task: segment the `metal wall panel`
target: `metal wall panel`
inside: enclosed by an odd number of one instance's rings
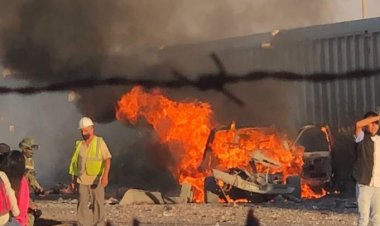
[[[225,65],[228,72],[241,74],[256,70],[287,71],[305,74],[318,73],[343,73],[363,69],[378,69],[380,65],[380,18],[371,19],[327,25],[322,25],[285,31],[280,31],[279,35],[271,37],[271,33],[267,33],[205,43],[180,46],[169,48],[160,54],[163,59],[178,58],[178,54],[190,56],[191,61],[186,64],[193,74],[216,71],[208,55],[213,52],[217,54]],[[380,104],[380,75],[368,78],[322,82],[293,81],[287,83],[292,100],[289,109],[294,109],[295,120],[294,122],[297,126],[308,123],[327,123],[334,127],[343,127],[351,124],[369,110],[375,110],[376,106]],[[261,43],[271,43],[271,48],[262,48]],[[209,66],[204,66],[206,61]]]
[[[272,51],[274,55],[271,60],[280,61],[280,67],[264,68],[259,69],[274,70],[283,70],[306,74],[315,73],[343,73],[361,69],[374,69],[379,68],[379,48],[380,38],[378,31],[372,32],[366,32],[364,27],[362,33],[344,34],[326,38],[321,38],[293,43],[286,48],[280,46],[278,52]],[[327,123],[334,127],[343,127],[352,124],[354,120],[360,118],[366,111],[373,110],[379,105],[380,95],[380,79],[378,75],[373,77],[347,80],[341,80],[326,82],[296,82],[295,103],[297,111],[297,118],[295,123],[299,124],[312,123]]]
[[[346,80],[340,80],[328,82],[305,82],[300,84],[298,89],[304,90],[302,96],[309,101],[299,101],[306,104],[297,106],[299,111],[298,115],[302,118],[296,121],[299,123],[307,122],[318,123],[327,123],[334,127],[343,127],[349,125],[356,119],[361,117],[366,111],[373,110],[379,105],[380,95],[379,87],[380,83],[379,75],[374,77]],[[341,36],[312,40],[313,57],[307,58],[312,61],[305,64],[314,66],[307,66],[307,73],[321,72],[328,73],[341,73],[361,69],[374,69],[379,67],[379,61],[378,57],[379,51],[379,32],[364,32],[361,34],[353,34],[349,35],[345,34]],[[302,116],[303,113],[309,116]],[[307,45],[303,44],[307,49]],[[310,108],[312,112],[310,116]]]

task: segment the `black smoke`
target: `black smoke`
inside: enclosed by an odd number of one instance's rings
[[[15,0],[11,1],[0,0],[0,65],[9,71],[13,78],[27,83],[31,89],[21,89],[19,93],[31,94],[34,88],[47,87],[51,84],[66,84],[77,80],[92,81],[101,81],[116,76],[124,79],[143,78],[155,81],[165,78],[173,78],[172,72],[177,67],[167,62],[163,65],[157,50],[178,44],[198,42],[249,34],[268,30],[310,25],[327,21],[332,17],[328,14],[329,4],[319,1],[292,0],[286,3],[282,0],[260,1],[238,0],[155,0],[123,1],[111,0],[107,1],[99,0],[88,1],[82,0]],[[178,99],[195,97],[209,101],[216,105],[216,114],[223,120],[237,117],[236,112],[247,121],[260,120],[267,116],[267,111],[276,112],[270,102],[260,96],[282,88],[268,85],[264,86],[259,85],[254,93],[262,100],[251,104],[252,88],[245,83],[241,88],[227,87],[246,103],[246,108],[241,108],[223,93],[193,88],[174,89],[169,94]],[[116,102],[122,93],[130,90],[131,84],[108,86],[70,87],[81,97],[75,102],[81,114],[90,116],[97,122],[113,122]],[[130,142],[128,134],[120,135],[118,131],[108,131],[107,137],[112,137],[111,147],[118,143],[114,150],[126,151],[122,144]],[[71,131],[69,138],[66,131],[59,131],[60,143],[65,143],[64,151],[57,147],[57,152],[67,156],[75,133]],[[32,128],[33,123],[42,123],[44,128],[54,128],[53,123],[43,124],[42,115],[37,122],[25,123],[34,134],[39,133]],[[38,113],[50,114],[45,111],[21,110],[32,119]],[[52,147],[56,147],[54,140],[45,140],[41,137],[41,148],[49,141]],[[281,108],[286,105],[286,100],[272,101]],[[209,72],[201,71],[197,74],[187,74],[186,77],[192,78]],[[129,148],[136,148],[135,152],[139,154],[143,147],[136,145]],[[147,175],[154,175],[151,169],[146,169]],[[15,91],[2,88],[3,93]],[[47,103],[46,109],[60,104],[52,105]],[[274,100],[279,95],[272,95]],[[281,119],[287,115],[282,113]]]
[[[95,0],[90,2],[82,0],[54,1],[48,0],[34,1],[30,0],[24,1],[19,0],[9,1],[2,0],[0,12],[0,43],[1,63],[3,67],[11,70],[14,78],[28,81],[33,85],[48,84],[54,82],[65,82],[79,79],[94,78],[105,78],[115,76],[142,76],[158,80],[158,75],[150,69],[159,63],[152,52],[148,52],[142,56],[138,54],[148,49],[156,49],[164,46],[215,39],[256,32],[262,30],[268,26],[277,28],[293,26],[298,23],[314,24],[326,20],[326,14],[322,13],[330,6],[325,3],[308,3],[298,0],[292,0],[294,7],[285,7],[287,4],[280,0],[274,0],[265,2],[240,0],[240,1],[221,0],[201,1],[180,1],[161,0],[152,2],[147,0],[135,1],[107,1]],[[114,118],[108,113],[114,111],[115,102],[121,93],[127,91],[130,86],[125,87],[99,88],[92,91],[75,90],[84,95],[78,105],[84,114],[96,117],[97,121],[108,122]],[[109,96],[103,100],[114,104],[102,103],[97,110],[105,113],[98,114],[91,111],[86,107],[95,103],[99,103],[99,92],[102,97]],[[231,24],[227,29],[225,23]]]

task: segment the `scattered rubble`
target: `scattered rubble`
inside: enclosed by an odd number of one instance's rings
[[[119,225],[216,225],[224,226],[231,225],[246,225],[248,216],[251,210],[262,226],[269,225],[301,225],[299,226],[318,225],[332,226],[341,225],[356,225],[357,209],[357,204],[353,198],[341,198],[334,194],[329,195],[319,199],[309,199],[311,200],[300,199],[290,194],[280,194],[273,197],[270,201],[256,204],[250,203],[240,203],[236,202],[230,203],[200,204],[190,202],[193,197],[193,189],[191,185],[187,184],[182,186],[179,196],[173,197],[167,197],[159,192],[152,192],[136,189],[123,189],[124,195],[109,196],[106,200],[106,215],[110,225],[114,226]],[[36,224],[36,226],[49,225],[72,225],[75,223],[77,202],[78,202],[76,195],[68,192],[64,193],[59,194],[49,193],[45,196],[37,197],[36,202],[43,212],[42,218]]]
[[[183,184],[181,188],[181,190],[179,196],[173,197],[168,197],[164,195],[160,192],[156,192],[148,191],[137,189],[128,189],[123,196],[120,202],[120,205],[137,204],[176,204],[192,202],[193,194],[192,186],[189,184]]]
[[[74,193],[69,185],[68,185],[64,183],[60,182],[56,184],[51,188],[46,191],[45,190],[45,194],[49,195],[50,194],[70,194]]]
[[[248,203],[206,204],[187,203],[169,204],[125,204],[123,205],[112,202],[114,198],[107,199],[106,214],[113,226],[120,225],[131,225],[134,220],[139,221],[141,225],[218,225],[245,225],[248,211],[252,209],[255,216],[259,219],[262,226],[269,225],[320,225],[330,226],[343,225],[355,225],[357,213],[356,204],[354,199],[345,199],[334,197],[326,197],[314,200],[301,200],[298,202],[293,201],[281,195],[268,202],[257,204]],[[61,199],[53,201],[49,200],[36,200],[43,213],[42,218],[37,225],[52,225],[43,223],[52,221],[61,221],[63,225],[72,225],[73,221],[76,217],[76,204],[73,199],[61,197]]]

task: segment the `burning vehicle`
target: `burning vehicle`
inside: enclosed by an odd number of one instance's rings
[[[237,128],[235,123],[225,128],[220,128],[213,116],[213,111],[211,105],[205,102],[195,101],[175,101],[168,98],[158,90],[147,92],[140,87],[134,87],[130,92],[123,95],[118,103],[116,117],[120,121],[134,125],[143,119],[154,130],[157,142],[168,150],[172,161],[161,162],[177,181],[179,185],[190,184],[193,192],[192,202],[203,202],[205,196],[207,201],[220,198],[230,201],[241,198],[251,202],[268,199],[279,194],[293,196],[299,196],[300,192],[303,198],[313,198],[320,197],[327,193],[322,190],[316,190],[318,180],[314,180],[313,187],[309,182],[318,177],[323,178],[331,173],[321,174],[318,168],[323,166],[319,162],[322,153],[329,152],[329,149],[312,148],[314,139],[307,139],[303,137],[313,130],[319,130],[308,127],[301,131],[303,135],[297,138],[297,142],[291,140],[271,127],[262,128],[252,127]],[[313,153],[320,153],[316,156],[308,153],[308,149]],[[152,152],[161,151],[153,148]],[[322,139],[328,139],[323,134]],[[306,150],[302,145],[306,144]],[[330,154],[326,154],[328,160]],[[315,173],[311,172],[315,169]]]
[[[304,152],[303,157],[304,163],[302,172],[301,176],[304,181],[312,187],[318,188],[322,187],[327,188],[329,187],[332,181],[332,161],[331,157],[332,149],[332,136],[329,127],[326,125],[307,125],[302,127],[299,131],[294,143],[300,145],[304,147]]]
[[[208,203],[218,202],[223,199],[226,202],[240,200],[251,202],[260,202],[267,201],[280,194],[286,196],[311,198],[314,196],[308,196],[308,190],[313,195],[313,189],[318,190],[331,181],[331,135],[327,126],[308,125],[301,128],[294,142],[290,142],[287,138],[278,136],[274,130],[270,128],[260,128],[252,127],[236,128],[235,122],[233,122],[229,128],[212,129],[208,138],[200,168],[203,171],[211,168],[211,176],[205,178],[204,189],[204,201]],[[249,155],[249,160],[246,165],[235,166],[223,170],[217,169],[220,161],[236,154],[245,155]],[[214,155],[213,148],[220,148],[222,146],[226,156]]]

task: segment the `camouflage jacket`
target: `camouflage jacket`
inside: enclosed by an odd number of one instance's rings
[[[34,160],[31,158],[25,157],[26,175],[26,177],[28,181],[29,186],[35,191],[33,192],[38,192],[42,190],[42,188],[40,184],[38,182],[36,176],[36,172],[34,166]]]

